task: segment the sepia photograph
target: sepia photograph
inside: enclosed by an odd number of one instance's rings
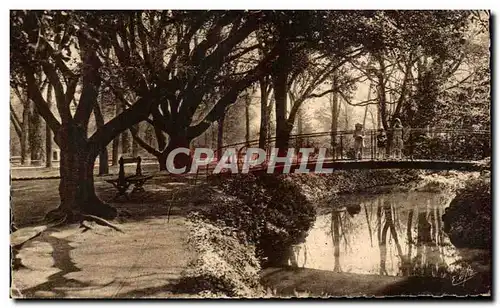
[[[425,298],[460,298],[493,299],[492,135],[492,12],[488,10],[170,10],[9,10],[9,14],[10,166],[10,298],[18,301],[26,299],[254,299]]]

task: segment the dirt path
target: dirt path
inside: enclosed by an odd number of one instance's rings
[[[118,225],[126,232],[122,233],[92,223],[92,229],[85,232],[75,224],[53,231],[47,231],[41,236],[26,244],[21,250],[18,256],[25,267],[12,272],[12,296],[17,298],[21,297],[34,298],[46,297],[83,298],[171,297],[184,296],[180,294],[172,294],[171,288],[194,256],[186,246],[187,234],[185,217],[173,216],[169,220],[165,217],[153,218],[135,222],[126,222]]]

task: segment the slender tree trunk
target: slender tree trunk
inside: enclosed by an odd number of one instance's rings
[[[365,110],[363,120],[363,129],[367,128],[366,127],[366,122],[368,111],[368,106],[369,108],[368,104],[366,107],[365,105]]]
[[[334,158],[336,158],[339,153],[337,153],[337,140],[336,142],[337,136],[338,124],[339,96],[338,92],[333,92],[331,98],[330,104],[331,110],[331,124],[330,128],[331,140],[330,142],[333,153],[332,153]],[[338,75],[334,74],[332,84],[332,88],[336,88],[337,86],[337,76]]]
[[[42,134],[42,123],[41,118],[36,109],[34,103],[30,99],[30,110],[29,139],[31,155],[31,163],[35,165],[41,165],[43,158],[42,139],[43,141]]]
[[[260,112],[261,116],[259,134],[259,148],[264,149],[266,148],[266,140],[268,133],[269,122],[268,107],[268,103],[269,97],[267,79],[264,78],[259,81],[261,98],[260,103]]]
[[[245,141],[247,146],[249,146],[250,140],[250,109],[251,97],[250,95],[246,98],[245,103]]]
[[[118,165],[119,150],[120,142],[120,135],[117,136],[117,137],[113,139],[112,146],[112,160],[111,165],[114,166]],[[121,112],[121,106],[118,102],[115,106],[115,116],[118,116]]]
[[[119,147],[119,143],[120,139],[119,136],[115,138],[114,137],[112,144],[112,160],[111,165],[114,166],[118,165]]]
[[[383,128],[382,127],[381,118],[380,109],[378,105],[377,107],[377,111],[376,109],[377,117],[377,121],[376,125],[377,129]]]
[[[45,164],[46,168],[48,168],[52,167],[52,132],[48,124],[46,122],[45,127]],[[47,104],[49,109],[51,108],[52,104],[52,87],[49,83],[47,90]]]
[[[304,134],[304,128],[303,126],[304,116],[302,108],[299,108],[298,112],[297,113],[297,134],[300,135]],[[298,137],[296,141],[296,150],[298,153],[298,151],[303,145],[303,137]]]
[[[132,155],[133,157],[137,157],[139,154],[139,146],[137,142],[133,137],[132,139]],[[136,131],[138,136],[140,136],[141,126],[142,125],[138,124],[134,126],[134,128]]]
[[[349,130],[349,118],[350,112],[348,112],[348,104],[345,100],[344,103],[344,108],[345,112],[344,117],[344,130]]]
[[[216,129],[214,124],[212,122],[211,129],[211,144],[212,148],[215,148],[216,149],[217,140],[216,139]]]
[[[267,141],[266,143],[269,148],[270,146],[271,139],[273,135],[273,133],[274,123],[271,122],[273,122],[270,116],[271,114],[271,112],[269,112],[268,115],[267,136]],[[270,102],[270,107],[272,107],[272,105]]]
[[[150,125],[148,125],[145,132],[145,141],[149,144],[153,146],[155,146],[154,143],[154,128]],[[156,146],[158,146],[157,144]]]
[[[107,147],[106,146],[100,151],[99,156],[99,175],[104,175],[109,174],[108,155]],[[96,104],[94,108],[94,114],[96,122],[97,127],[100,128],[105,125],[104,124],[104,119],[98,102],[96,102]]]
[[[225,115],[224,115],[218,120],[217,137],[217,159],[220,160],[222,156],[223,139],[224,135],[224,127]]]
[[[159,169],[160,171],[164,171],[167,170],[167,161],[166,163],[167,157],[166,152],[163,152],[161,155],[157,156],[157,158],[159,165]]]
[[[291,125],[287,119],[288,76],[289,74],[289,58],[286,40],[281,39],[279,43],[280,47],[280,51],[279,56],[276,62],[276,67],[273,76],[273,81],[275,101],[276,125],[276,146],[279,150],[279,156],[285,156],[289,146],[289,138],[293,123]]]
[[[129,154],[131,151],[131,139],[129,131],[127,130],[128,131],[124,131],[121,136],[122,146],[122,154]]]
[[[139,148],[139,147],[135,140],[132,140],[132,155],[133,157],[137,157],[138,156]]]
[[[23,109],[22,132],[22,136],[20,145],[21,151],[21,165],[24,165],[29,164],[30,159],[29,138],[29,133],[30,115],[29,104],[25,102]]]
[[[208,136],[209,130],[207,129],[204,133],[204,147],[208,147],[209,141],[209,134]]]
[[[166,163],[167,156],[169,152],[170,151],[166,150],[167,144],[165,136],[163,132],[159,129],[155,127],[154,131],[156,138],[159,151],[163,154],[157,157],[159,165],[159,170],[162,171],[167,170]]]

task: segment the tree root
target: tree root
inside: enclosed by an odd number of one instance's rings
[[[85,229],[81,232],[83,233],[87,232],[89,230],[94,229],[83,222],[85,221],[81,221],[80,225],[80,229],[81,228]]]
[[[119,232],[124,233],[125,233],[122,229],[112,224],[106,220],[102,218],[93,215],[87,214],[81,214],[82,218],[82,224],[84,220],[92,221],[100,225],[109,227]]]
[[[48,228],[57,227],[65,224],[78,223],[83,227],[85,232],[92,228],[84,223],[85,220],[94,222],[100,225],[108,227],[123,233],[125,232],[120,228],[105,219],[112,219],[116,217],[118,212],[116,209],[98,199],[92,201],[85,204],[92,204],[84,207],[77,211],[73,210],[68,211],[59,207],[47,213],[45,218],[48,223]]]

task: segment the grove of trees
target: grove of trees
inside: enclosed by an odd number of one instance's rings
[[[166,11],[11,11],[10,71],[11,91],[11,122],[20,146],[21,163],[25,164],[29,155],[33,162],[44,161],[50,168],[53,141],[60,150],[60,206],[49,216],[70,221],[85,213],[110,218],[116,217],[116,210],[96,197],[94,186],[94,165],[99,157],[99,175],[108,173],[108,155],[116,165],[120,144],[122,153],[144,151],[157,158],[160,170],[166,170],[166,156],[176,148],[203,144],[218,148],[239,138],[259,140],[259,147],[266,147],[270,136],[276,136],[275,145],[283,155],[288,148],[292,130],[302,131],[311,126],[305,111],[307,106],[314,106],[322,98],[330,100],[319,121],[332,132],[332,147],[342,111],[346,122],[353,107],[366,107],[365,118],[369,107],[375,110],[378,125],[388,130],[396,117],[413,128],[438,123],[442,126],[469,129],[489,129],[490,88],[489,51],[489,12],[466,11]],[[358,86],[369,83],[367,100],[354,99]],[[189,155],[177,155],[174,163],[178,167],[191,164]]]

